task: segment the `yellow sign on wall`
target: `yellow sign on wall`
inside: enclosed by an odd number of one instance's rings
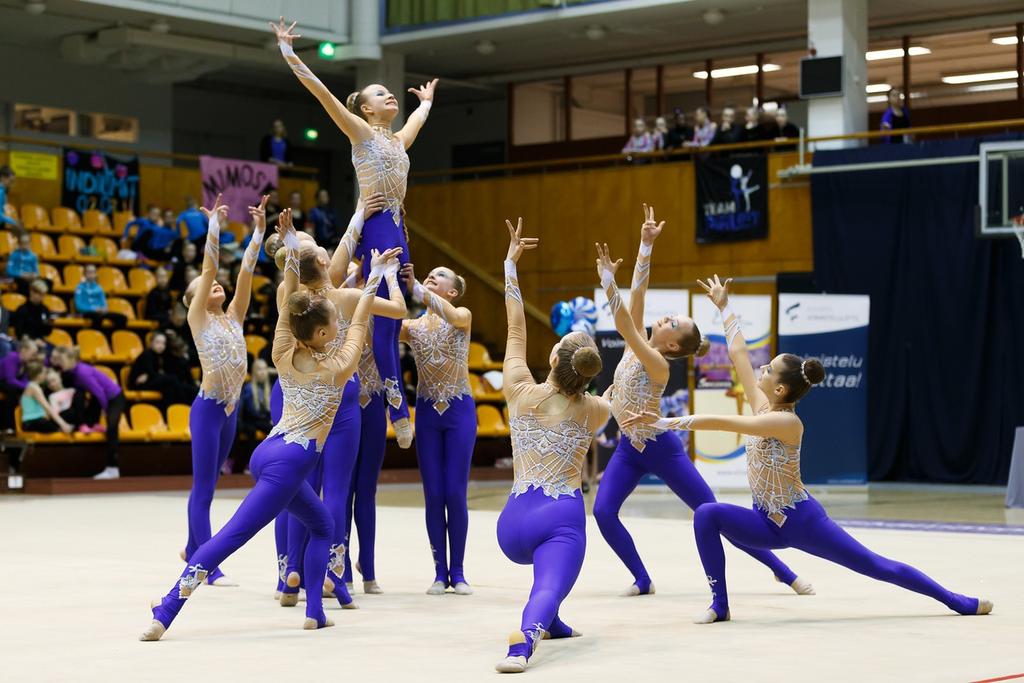
[[[58,156],[50,154],[19,151],[11,151],[9,155],[9,164],[18,177],[54,181],[58,179]]]

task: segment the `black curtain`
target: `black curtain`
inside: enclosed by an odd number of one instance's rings
[[[811,176],[815,279],[824,292],[870,294],[868,446],[870,479],[991,484],[1006,484],[1014,429],[1024,422],[1024,325],[1024,262],[1016,239],[978,239],[975,233],[979,165],[975,162],[894,169],[828,173]],[[816,152],[813,166],[907,159],[932,159],[978,153],[979,139],[970,139]]]

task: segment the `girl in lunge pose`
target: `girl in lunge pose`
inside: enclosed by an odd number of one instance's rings
[[[465,292],[465,280],[448,268],[438,267],[431,271],[423,284],[416,281],[412,263],[404,267],[403,272],[414,299],[427,307],[427,312],[418,319],[403,321],[401,337],[411,348],[417,365],[416,448],[424,492],[426,525],[435,567],[435,579],[426,592],[431,595],[443,595],[450,586],[458,595],[469,595],[473,592],[465,577],[464,558],[468,527],[468,481],[477,429],[476,409],[469,382],[468,361],[472,316],[468,308],[454,306]]]
[[[352,157],[364,202],[373,193],[384,193],[386,209],[367,221],[363,228],[359,250],[362,257],[364,278],[369,269],[365,255],[373,249],[381,250],[402,247],[401,263],[409,262],[409,254],[402,216],[409,166],[407,150],[413,143],[426,120],[432,104],[437,79],[409,91],[419,98],[420,104],[397,133],[392,133],[391,124],[399,112],[398,99],[382,85],[373,84],[349,95],[345,103],[340,102],[298,57],[292,47],[293,40],[301,36],[292,33],[296,23],[287,26],[282,16],[279,24],[272,24],[283,56],[300,82],[313,94],[352,144]],[[398,339],[401,326],[393,320],[379,317],[375,320],[373,336],[374,356],[383,382],[391,420],[400,446],[407,449],[411,444],[413,431],[404,395],[399,362]]]
[[[620,424],[622,437],[601,479],[594,505],[594,515],[604,538],[634,576],[634,583],[622,594],[626,596],[654,594],[654,586],[629,533],[619,518],[620,507],[646,473],[656,474],[691,510],[716,499],[685,451],[679,437],[669,431],[647,425],[622,426],[628,412],[660,412],[660,401],[669,376],[669,361],[706,354],[708,346],[691,317],[679,315],[655,320],[649,338],[644,325],[644,308],[654,240],[661,234],[665,222],[655,222],[653,207],[644,206],[644,222],[641,227],[641,242],[634,270],[629,305],[623,305],[613,276],[622,260],[612,262],[606,246],[596,245],[598,253],[597,267],[618,331],[628,345],[615,372],[611,400],[613,415]],[[772,570],[777,580],[790,586],[799,594],[813,594],[813,588],[794,573],[770,551],[739,547]]]
[[[342,346],[337,353],[326,353],[326,346],[337,337],[337,311],[330,301],[309,292],[298,292],[299,266],[299,244],[291,223],[290,213],[286,209],[278,224],[287,251],[285,271],[285,305],[280,308],[272,356],[279,373],[284,399],[283,415],[270,434],[255,450],[249,466],[256,483],[225,527],[195,551],[185,569],[165,597],[153,607],[153,621],[141,636],[141,640],[158,640],[168,628],[188,598],[214,568],[263,528],[285,507],[308,527],[311,537],[306,549],[305,567],[326,567],[333,530],[331,516],[306,479],[319,459],[341,400],[342,389],[356,370],[371,303],[382,277],[386,262],[397,256],[397,250],[373,254],[373,267]],[[319,629],[333,624],[324,615],[321,594],[323,575],[317,580],[308,582],[305,629]]]
[[[513,455],[514,481],[510,495],[497,523],[497,537],[502,550],[511,561],[534,566],[534,583],[522,616],[520,629],[510,634],[508,654],[495,668],[502,673],[523,672],[540,639],[569,637],[581,635],[559,619],[559,608],[576,581],[583,562],[586,543],[586,513],[581,489],[582,469],[595,431],[606,423],[610,408],[605,399],[586,394],[586,389],[601,369],[601,360],[593,339],[581,331],[564,336],[551,350],[549,361],[551,369],[544,383],[536,384],[526,362],[526,320],[516,265],[523,251],[537,247],[538,238],[522,238],[522,218],[515,227],[506,220],[511,240],[504,265],[508,333],[503,372],[503,390],[508,404]]]
[[[250,301],[252,279],[266,227],[265,209],[269,196],[263,196],[259,206],[248,208],[253,220],[253,236],[245,252],[237,278],[235,294],[225,313],[225,292],[215,278],[220,266],[219,249],[220,227],[227,224],[227,206],[221,204],[219,195],[212,209],[201,209],[210,219],[201,274],[187,286],[182,300],[188,310],[188,321],[202,365],[202,387],[192,405],[189,418],[192,441],[193,484],[188,501],[188,538],[182,559],[189,563],[196,549],[211,538],[210,509],[221,468],[235,440],[238,402],[247,372],[247,355],[243,327]],[[227,579],[218,567],[210,567],[206,580],[211,585],[237,585]]]
[[[826,376],[819,360],[781,353],[761,368],[760,378],[755,377],[738,319],[728,305],[728,280],[723,284],[716,275],[706,282],[698,281],[721,312],[731,357],[755,416],[694,415],[666,420],[649,411],[623,421],[631,427],[648,425],[660,429],[729,431],[747,435],[748,479],[753,496],[752,509],[721,503],[705,503],[695,511],[694,526],[697,546],[711,590],[712,605],[695,619],[696,624],[730,620],[722,535],[735,544],[764,549],[797,548],[870,577],[934,598],[961,615],[989,614],[993,607],[992,602],[951,592],[914,567],[877,555],[862,545],[828,517],[822,506],[806,490],[800,478],[800,455],[803,424],[794,411],[799,400]]]

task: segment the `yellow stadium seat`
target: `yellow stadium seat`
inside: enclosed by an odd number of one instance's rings
[[[173,404],[167,408],[167,415],[168,433],[166,437],[168,440],[183,441],[187,441],[191,440],[191,435],[189,422],[190,412],[190,406],[186,404]]]
[[[114,229],[107,215],[101,211],[90,209],[83,214],[83,221],[85,230],[93,234],[114,234]]]
[[[242,244],[249,231],[248,227],[244,223],[232,221],[230,221],[227,228],[227,231],[233,234],[237,240],[237,244]]]
[[[158,408],[150,404],[142,403],[137,403],[131,406],[130,412],[132,429],[137,432],[142,432],[146,434],[149,439],[163,439],[168,430],[166,423]]]
[[[126,400],[131,401],[160,401],[162,398],[162,393],[158,391],[148,390],[143,390],[130,387],[130,379],[131,366],[125,364],[120,371],[120,383],[124,392]]]
[[[113,229],[115,234],[122,236],[127,225],[136,218],[130,211],[123,211],[121,212],[114,212],[113,217]]]
[[[31,236],[31,249],[36,254],[40,261],[61,261],[53,241],[49,235],[34,232]]]
[[[123,273],[120,269],[108,266],[103,266],[98,269],[97,276],[97,280],[100,285],[107,295],[120,295],[129,293],[127,283]]]
[[[102,332],[92,329],[82,329],[78,331],[76,336],[77,344],[80,348],[82,360],[86,362],[107,361],[111,360],[113,354],[106,337]]]
[[[66,435],[61,432],[50,434],[23,431],[22,424],[22,417],[21,406],[15,407],[15,424],[16,438],[23,441],[34,443],[70,443],[72,439],[71,435]]]
[[[119,249],[115,241],[108,237],[98,236],[93,236],[89,243],[96,251],[100,258],[107,262],[115,261],[118,253]]]
[[[2,231],[0,234],[0,256],[6,256],[12,253],[17,247],[17,241],[13,233],[8,231]]]
[[[44,296],[43,303],[46,308],[51,312],[57,314],[62,315],[67,313],[67,306],[63,299],[54,295],[48,294]]]
[[[72,346],[74,342],[72,338],[68,332],[62,329],[58,329],[54,328],[51,332],[45,339],[49,344],[56,346]]]
[[[113,358],[125,363],[131,363],[143,350],[142,342],[138,335],[134,332],[129,330],[115,330],[112,335]]]
[[[145,295],[156,286],[156,278],[152,271],[144,268],[132,268],[129,272],[128,280],[129,284],[129,291],[132,295],[143,296]]]
[[[487,350],[483,345],[477,342],[471,341],[469,347],[469,352],[468,363],[470,369],[478,372],[492,370],[500,370],[503,364],[495,362],[491,359]]]
[[[120,422],[119,437],[121,441],[135,442],[148,441],[149,435],[146,431],[137,429],[130,425],[127,417],[128,411],[121,414]]]
[[[3,211],[6,216],[15,220],[19,220],[19,216],[17,208],[15,205],[9,203],[5,203],[3,207]]]
[[[478,436],[495,437],[507,436],[509,432],[507,425],[503,421],[501,414],[497,408],[491,405],[483,405],[477,406],[478,428]]]
[[[96,369],[101,372],[114,382],[120,384],[118,377],[111,368],[105,365],[95,365]]]
[[[502,414],[505,424],[510,426],[510,412],[507,403],[502,409]]]
[[[82,225],[78,213],[72,209],[64,207],[54,207],[51,211],[51,223],[53,227],[63,231],[74,232],[82,232]]]
[[[251,285],[252,296],[258,303],[265,303],[268,299],[265,289],[270,282],[268,277],[261,275],[253,275]]]
[[[83,279],[83,266],[76,264],[66,264],[63,269],[62,283],[58,286],[55,282],[53,293],[64,294],[72,294]]]
[[[259,356],[263,349],[267,346],[268,342],[265,337],[257,335],[245,335],[245,339],[247,352],[255,358]]]
[[[36,204],[23,204],[21,208],[22,222],[25,228],[31,230],[37,230],[48,229],[52,227],[48,213],[43,207]]]
[[[86,255],[81,252],[86,248],[86,244],[82,237],[75,235],[62,235],[59,239],[59,255],[66,260],[73,261],[80,263],[89,263],[98,264],[104,262],[101,256]]]
[[[137,319],[136,310],[128,300],[118,297],[112,297],[108,299],[108,310],[113,313],[118,313],[124,315],[127,319],[127,328],[137,330],[150,330],[155,329],[158,325],[157,321]]]
[[[17,310],[20,306],[26,302],[26,298],[24,295],[17,293],[10,292],[0,295],[0,304],[9,311],[13,312]]]
[[[494,402],[501,402],[505,400],[502,392],[492,390],[485,383],[480,376],[474,373],[469,373],[469,379],[473,397],[475,401]]]
[[[54,288],[62,284],[62,278],[58,269],[54,265],[47,263],[39,263],[39,274],[41,278],[50,280]]]

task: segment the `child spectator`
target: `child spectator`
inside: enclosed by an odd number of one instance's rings
[[[13,169],[10,166],[4,165],[0,167],[0,227],[5,229],[16,228],[21,228],[21,224],[16,220],[6,214],[7,193],[14,180],[15,176]]]
[[[25,232],[19,232],[17,239],[17,248],[9,255],[6,270],[7,276],[15,279],[19,293],[25,295],[29,294],[29,284],[39,277],[39,263],[37,255],[32,251],[30,235]]]
[[[52,331],[52,314],[42,302],[48,291],[46,283],[41,280],[35,280],[30,286],[28,300],[17,309],[11,316],[11,323],[15,330],[16,337],[20,338],[25,337],[40,340],[48,336]]]
[[[74,300],[76,312],[80,315],[90,320],[93,327],[99,328],[104,319],[109,320],[115,328],[120,329],[124,328],[128,322],[124,314],[113,313],[108,310],[105,292],[97,281],[97,270],[95,265],[89,264],[84,267],[84,278],[75,289]]]
[[[125,229],[124,238],[129,238],[133,227],[137,230],[131,240],[132,249],[142,254],[149,259],[159,261],[165,261],[170,259],[175,243],[179,238],[179,234],[177,230],[165,226],[163,215],[159,206],[149,206],[147,217],[134,220],[128,223]]]
[[[252,362],[251,371],[251,380],[243,386],[240,401],[240,409],[238,429],[239,434],[244,434],[251,442],[255,441],[257,431],[269,434],[272,427],[270,415],[270,396],[273,382],[270,373],[268,364],[262,359],[257,358]]]
[[[654,149],[658,151],[662,151],[666,149],[669,132],[666,119],[660,116],[655,119],[655,127],[652,136]]]
[[[633,133],[622,150],[623,154],[641,153],[654,151],[654,139],[648,131],[646,124],[642,118],[638,118],[634,120]]]
[[[157,321],[161,327],[167,324],[173,304],[170,288],[170,272],[162,267],[155,270],[156,286],[147,293],[144,305],[145,319]]]
[[[74,431],[75,425],[66,420],[64,416],[53,408],[44,393],[40,384],[46,377],[48,370],[40,361],[32,361],[26,366],[27,384],[20,398],[22,430],[26,432],[45,433],[54,433],[58,431],[69,434]]]
[[[717,129],[717,125],[711,120],[709,107],[702,105],[695,110],[695,123],[694,134],[690,146],[704,147],[710,144],[716,135]]]
[[[163,395],[160,403],[162,408],[177,403],[191,404],[198,392],[198,388],[192,379],[190,371],[185,360],[175,355],[169,350],[167,336],[162,332],[156,331],[151,336],[149,347],[140,354],[133,363],[129,376],[129,384],[136,389],[158,391]]]
[[[26,337],[18,342],[15,350],[8,353],[0,361],[0,391],[3,397],[0,403],[0,427],[6,432],[13,433],[14,421],[14,409],[21,394],[27,385],[24,369],[28,363],[38,358],[39,351],[36,342]]]
[[[317,243],[327,248],[336,247],[340,239],[338,232],[336,214],[330,204],[330,197],[327,189],[321,188],[317,194],[317,205],[309,213],[309,221],[313,227],[313,235]],[[261,249],[260,258],[266,258],[265,252]]]

